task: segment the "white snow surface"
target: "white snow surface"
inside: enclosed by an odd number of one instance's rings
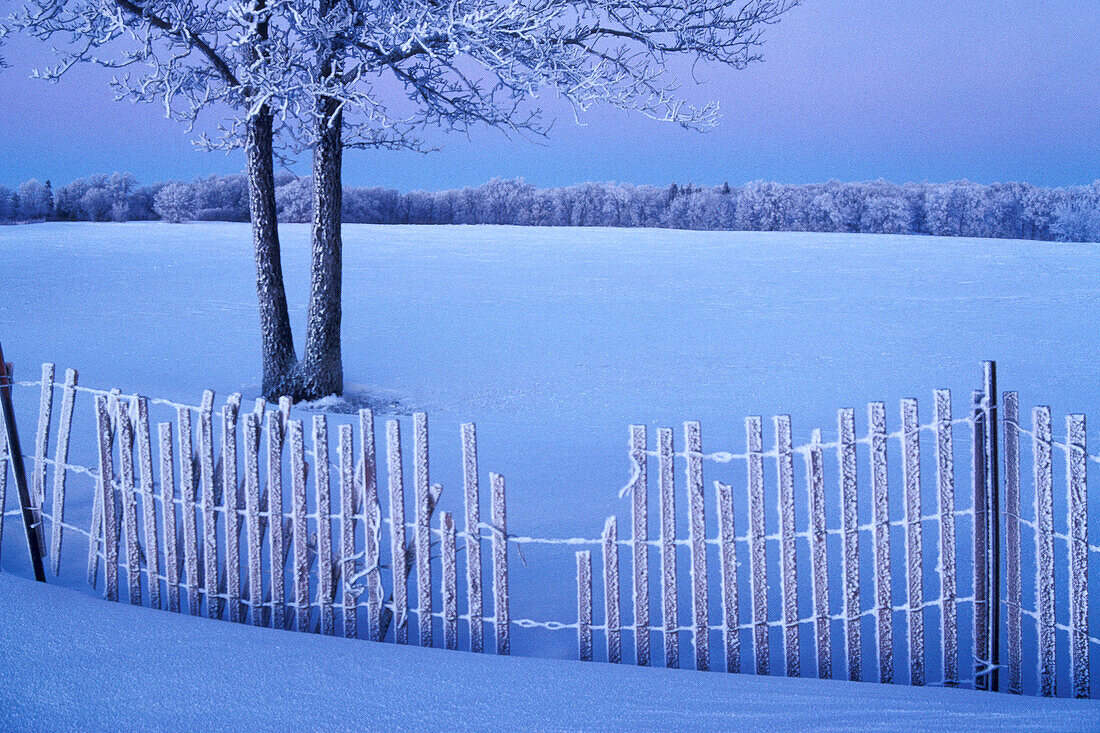
[[[262,629],[110,603],[68,589],[39,586],[29,580],[0,573],[0,716],[6,730],[293,729],[355,730],[532,729],[546,730],[649,729],[713,730],[873,729],[970,730],[1086,730],[1100,726],[1100,707],[1088,701],[1027,698],[959,690],[733,675],[449,652]]]

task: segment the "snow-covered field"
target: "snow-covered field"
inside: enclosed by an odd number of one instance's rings
[[[808,442],[813,427],[835,436],[836,408],[856,406],[858,432],[865,431],[865,402],[886,400],[890,429],[897,429],[897,399],[919,397],[922,422],[929,422],[932,388],[954,389],[957,414],[980,382],[980,360],[997,359],[1002,389],[1019,389],[1024,415],[1034,403],[1053,406],[1056,430],[1065,412],[1092,412],[1097,401],[1100,253],[1096,245],[865,235],[482,227],[346,226],[344,232],[344,355],[346,383],[396,412],[426,409],[430,416],[434,480],[445,485],[442,506],[461,516],[458,424],[477,422],[482,467],[508,477],[509,530],[539,537],[598,537],[605,516],[617,512],[624,528],[629,504],[618,492],[629,477],[627,424],[675,426],[687,418],[702,421],[704,450],[742,450],[744,415],[792,414],[795,444]],[[0,228],[0,340],[20,379],[36,379],[42,360],[80,369],[81,383],[196,403],[203,388],[256,396],[259,346],[250,233],[246,224],[55,224]],[[530,548],[513,568],[513,615],[567,621],[575,618],[571,548]],[[284,263],[292,313],[300,339],[308,284],[308,228],[304,225],[283,226]],[[576,654],[573,631],[526,631],[512,641],[514,653],[564,657]],[[35,392],[17,392],[24,433],[33,427]],[[5,548],[5,566],[19,568]]]

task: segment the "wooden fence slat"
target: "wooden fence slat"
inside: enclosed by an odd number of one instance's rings
[[[461,426],[464,478],[466,553],[467,568],[466,573],[470,642],[470,651],[477,653],[483,652],[483,625],[482,574],[478,472],[478,465],[476,441],[476,426],[472,423],[466,423]]]
[[[845,647],[848,677],[849,681],[860,681],[862,677],[862,649],[860,593],[860,559],[857,464],[854,418],[854,408],[844,408],[838,411],[838,460],[841,488],[842,516],[842,541]]]
[[[793,478],[793,451],[791,441],[791,424],[789,415],[774,416],[779,494],[780,544],[780,582],[783,600],[782,605],[782,619],[784,631],[784,651],[787,677],[800,677],[799,623],[795,505]]]
[[[673,432],[668,428],[659,428],[658,433],[659,457],[659,479],[661,522],[662,617],[665,666],[671,668],[679,668],[679,638],[676,542],[675,482],[674,475]]]
[[[363,474],[364,495],[363,514],[368,626],[368,638],[380,641],[381,618],[384,599],[383,595],[380,566],[381,562],[381,539],[382,523],[380,502],[378,497],[377,470],[373,411],[364,408],[360,413],[360,434]],[[358,592],[357,588],[349,588],[345,581],[355,569],[354,555],[355,531],[353,523],[349,523],[347,535],[342,535],[342,544],[344,548],[345,596],[345,636],[348,632],[349,624],[355,625],[356,616],[347,617],[348,605],[354,611]]]
[[[974,501],[973,563],[974,573],[974,639],[975,689],[991,689],[990,606],[989,602],[990,592],[990,517],[986,479],[988,468],[986,461],[986,412],[982,406],[984,393],[975,390],[972,394],[972,413],[974,429],[972,447],[972,486]]]
[[[31,486],[31,508],[34,519],[40,552],[45,555],[48,547],[45,542],[42,516],[44,509],[46,490],[46,462],[48,450],[49,432],[52,416],[55,367],[54,363],[44,363],[41,370],[40,401],[39,417],[37,425]]]
[[[722,598],[723,618],[723,642],[725,653],[725,668],[728,673],[740,673],[740,641],[737,578],[737,559],[732,487],[720,482],[716,482],[720,547],[721,579],[720,589]]]
[[[1088,522],[1086,421],[1084,415],[1074,414],[1066,417],[1067,439],[1067,481],[1069,516],[1068,529],[1070,609],[1070,657],[1074,698],[1090,698],[1090,654],[1088,607]]]
[[[510,606],[508,572],[508,542],[506,512],[505,479],[501,474],[490,473],[490,478],[492,494],[491,517],[494,528],[492,553],[493,557],[493,581],[494,613],[497,655],[510,655]]]
[[[749,497],[749,529],[752,615],[754,660],[755,672],[759,675],[768,675],[770,671],[769,650],[768,601],[765,505],[763,462],[762,420],[758,415],[745,418],[746,444],[748,459],[747,477]]]
[[[578,551],[576,555],[577,566],[578,616],[578,657],[580,661],[593,661],[592,619],[592,586],[591,551]]]
[[[312,436],[314,455],[314,475],[315,503],[317,514],[316,526],[317,562],[317,604],[319,608],[320,630],[323,635],[335,636],[333,572],[331,491],[327,421],[324,415],[313,415]],[[354,456],[349,455],[346,466],[343,458],[344,433],[347,432],[347,450],[351,454],[353,428],[349,425],[340,425],[338,437],[338,448],[341,471],[341,488],[346,480],[350,487],[354,487]]]
[[[922,553],[922,518],[923,514],[921,497],[919,413],[917,400],[909,398],[901,401],[903,440],[903,481],[905,496],[907,591],[908,605],[908,646],[910,665],[910,685],[923,686],[925,682],[924,606]]]
[[[879,666],[879,682],[893,683],[892,625],[889,495],[887,458],[885,405],[881,402],[869,403],[869,416],[871,447],[871,467],[873,506],[873,528],[875,579],[875,606],[877,651]]]
[[[311,614],[309,595],[309,560],[307,506],[307,467],[304,454],[304,427],[301,420],[289,420],[287,424],[291,463],[292,517],[293,567],[294,589],[294,630],[299,631],[308,631]]]
[[[103,493],[97,490],[93,499],[93,513],[91,525],[89,529],[89,544],[87,574],[87,583],[94,589],[98,581],[98,565],[100,557],[104,552],[102,547],[103,531]],[[112,449],[116,431],[115,420],[118,396],[121,391],[117,388],[112,388],[106,398],[106,407],[108,414],[108,423],[106,427],[106,435],[108,452]],[[12,372],[8,364],[8,374],[10,380]]]
[[[432,508],[430,502],[428,431],[427,413],[417,412],[413,415],[414,427],[416,528],[415,542],[416,552],[417,596],[417,618],[421,647],[433,647],[431,554],[431,538],[430,521]]]
[[[457,650],[457,632],[458,622],[457,589],[456,538],[456,525],[450,512],[441,512],[440,517],[441,549],[442,603],[444,647],[449,650]]]
[[[693,645],[696,669],[703,671],[709,670],[709,630],[706,543],[705,507],[703,491],[703,480],[701,434],[699,422],[686,422],[684,426],[687,461],[686,473],[689,510],[689,539],[691,547],[690,577],[692,585]]]
[[[1022,693],[1022,623],[1021,614],[1022,592],[1020,531],[1020,479],[1018,394],[1012,390],[1003,393],[1005,450],[1005,499],[1007,570],[1007,636],[1008,658],[1008,692]]]
[[[208,618],[221,618],[221,601],[219,597],[218,566],[217,509],[216,483],[212,416],[214,393],[210,390],[204,390],[200,411],[200,454],[202,488],[203,537],[201,551],[204,574],[204,586]]]
[[[1037,565],[1037,611],[1039,615],[1039,673],[1040,695],[1045,696],[1055,696],[1057,692],[1056,642],[1054,538],[1053,523],[1053,486],[1052,431],[1050,407],[1038,406],[1033,409],[1034,480],[1036,489],[1037,523],[1036,541]]]
[[[282,457],[284,432],[281,413],[270,412],[267,421],[268,445],[267,464],[268,482],[267,491],[268,533],[270,566],[271,628],[286,629],[285,566],[285,542],[283,520]]]
[[[259,462],[260,425],[261,413],[251,412],[246,415],[244,440],[245,450],[245,503],[247,548],[249,621],[254,626],[263,626],[264,611],[263,606],[262,558],[263,525],[261,515],[261,505]]]
[[[356,487],[354,448],[354,428],[350,425],[339,425],[337,450],[340,469],[340,532],[339,543],[340,549],[339,572],[343,586],[342,609],[343,634],[345,638],[358,638],[358,601],[361,587],[355,579],[356,573],[355,543]],[[364,568],[367,575],[375,571],[378,560],[377,545],[369,535],[369,523],[364,522],[367,534],[364,555]],[[323,501],[327,512],[331,513],[331,498],[322,498],[322,493],[328,494],[328,487],[318,484],[318,514]],[[373,459],[370,464],[364,463],[361,479],[364,486],[373,479]],[[328,577],[321,573],[321,579],[329,578],[329,616],[332,614],[331,601],[336,591],[330,568]],[[368,629],[368,639],[375,639],[375,624]],[[331,629],[324,633],[335,634],[335,620],[330,618]],[[325,610],[322,606],[322,627],[324,623]],[[324,448],[327,453],[327,435]],[[331,536],[331,521],[329,521],[329,532]],[[370,437],[373,448],[373,433]],[[368,511],[365,504],[362,511]]]
[[[180,483],[182,503],[182,516],[184,547],[184,583],[187,592],[188,610],[191,615],[198,615],[200,611],[199,580],[199,564],[196,509],[196,497],[197,483],[194,473],[194,461],[192,435],[192,425],[190,408],[180,406],[177,410],[180,472]]]
[[[818,677],[822,679],[832,679],[831,628],[829,601],[829,583],[823,460],[820,429],[812,432],[811,447],[805,455],[807,483],[809,502],[811,564],[811,586],[815,624],[815,653],[818,669]]]
[[[132,405],[134,414],[138,455],[144,538],[145,542],[144,550],[147,580],[151,607],[161,609],[159,545],[154,494],[154,483],[150,428],[147,398],[140,396],[136,396]]]
[[[126,557],[127,585],[129,602],[133,605],[141,605],[142,598],[141,581],[141,548],[138,538],[138,528],[133,461],[134,434],[128,404],[121,404],[119,411],[119,455],[120,493],[124,533],[124,546]]]
[[[243,620],[240,563],[240,541],[241,525],[237,451],[237,425],[240,402],[240,394],[234,394],[222,408],[222,503],[224,511],[225,541],[226,594],[228,598],[228,617],[230,621],[239,623]]]
[[[944,677],[944,685],[950,688],[958,685],[957,581],[956,568],[954,464],[951,395],[950,390],[940,389],[934,391],[935,409],[936,453],[939,523],[940,530],[939,539],[942,645]]]
[[[635,657],[637,666],[646,666],[650,665],[649,566],[648,523],[647,432],[645,425],[631,425],[630,429],[631,439],[631,458],[636,474],[631,488],[632,500],[632,554]]]
[[[113,483],[114,468],[111,447],[111,430],[106,398],[97,394],[95,401],[97,417],[97,433],[99,452],[98,492],[100,496],[100,506],[104,508],[101,516],[102,522],[105,584],[104,589],[106,600],[118,601],[118,532]]]
[[[165,583],[168,600],[168,611],[180,612],[179,578],[180,572],[178,555],[177,516],[175,484],[175,461],[173,453],[173,428],[170,422],[158,423],[158,435],[160,462],[161,502],[164,553],[165,557]]]
[[[408,575],[405,550],[405,516],[403,474],[400,435],[400,423],[396,420],[388,420],[387,425],[387,451],[389,479],[391,538],[391,560],[393,580],[394,620],[395,641],[399,644],[406,644],[408,631],[407,581]]]
[[[55,463],[52,508],[53,516],[50,551],[53,572],[56,577],[60,573],[60,559],[63,536],[64,515],[68,456],[78,374],[75,369],[67,369],[63,393],[60,420],[55,452]],[[4,487],[0,487],[0,507],[3,506]],[[0,532],[2,532],[2,518],[0,518]],[[5,480],[0,477],[0,484]]]
[[[616,516],[607,517],[602,537],[604,579],[605,627],[607,646],[608,663],[621,663],[621,632],[619,568],[619,559]]]

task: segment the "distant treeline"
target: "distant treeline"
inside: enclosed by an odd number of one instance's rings
[[[403,193],[387,188],[345,188],[343,198],[344,222],[384,224],[502,224],[540,226],[658,227],[703,230],[793,231],[883,233],[1100,242],[1100,180],[1084,187],[1043,188],[1021,183],[983,185],[967,182],[894,184],[886,181],[789,185],[760,181],[738,186],[703,187],[690,184],[661,187],[613,183],[587,183],[555,188],[538,188],[521,180],[494,179],[481,186],[435,192],[419,191]],[[212,176],[188,182],[174,181],[140,186],[131,174],[117,173],[78,179],[54,191],[50,182],[28,181],[13,191],[0,185],[0,222],[55,220],[125,221],[162,219],[168,221],[248,221],[247,181],[243,175]],[[280,221],[307,222],[312,214],[311,180],[284,174],[278,178],[276,192]]]

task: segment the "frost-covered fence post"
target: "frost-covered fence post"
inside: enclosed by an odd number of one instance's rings
[[[794,486],[793,481],[793,451],[791,441],[791,424],[789,415],[774,416],[779,495],[780,541],[780,582],[782,593],[782,618],[784,630],[784,650],[786,673],[788,677],[800,677],[799,620]]]
[[[491,518],[495,530],[493,534],[493,582],[494,612],[497,655],[510,655],[510,605],[508,575],[508,543],[506,511],[505,481],[503,476],[495,473],[490,475],[492,495]]]
[[[304,427],[301,420],[291,420],[287,422],[291,464],[293,568],[294,588],[294,630],[301,632],[308,631],[311,614],[309,598],[309,558],[307,514],[307,467],[304,454]]]
[[[218,577],[218,544],[216,528],[217,520],[216,508],[218,500],[215,494],[215,471],[212,414],[214,394],[212,390],[205,390],[202,398],[200,414],[200,442],[201,460],[203,529],[202,558],[204,573],[204,585],[207,607],[207,617],[212,618],[221,618]]]
[[[844,408],[838,411],[838,460],[840,475],[842,510],[842,543],[844,607],[844,628],[848,677],[849,681],[860,681],[862,677],[862,655],[860,593],[859,532],[857,465],[854,419],[854,408]]]
[[[673,437],[672,429],[661,427],[658,432],[660,506],[661,516],[662,615],[665,662],[666,668],[679,668],[678,600],[676,542],[676,524]]]
[[[426,413],[418,412],[413,415],[414,424],[416,531],[415,539],[417,583],[417,618],[421,647],[433,647],[431,556],[431,540],[430,519],[432,509],[429,496],[429,473],[428,426]]]
[[[576,555],[577,567],[578,629],[578,657],[580,661],[593,661],[592,638],[592,601],[591,556],[590,551],[578,551]]]
[[[364,494],[363,515],[368,627],[368,636],[371,640],[380,641],[382,607],[384,602],[381,577],[381,531],[382,525],[380,501],[378,497],[377,468],[373,410],[364,409],[359,412]],[[347,586],[347,579],[355,569],[354,548],[354,523],[341,524],[343,533],[346,525],[348,534],[342,534],[342,551],[344,556],[345,598],[345,636],[348,635],[349,625],[356,624],[356,616],[347,617],[348,605],[353,612],[359,590]]]
[[[456,528],[452,515],[447,512],[441,512],[440,517],[441,550],[442,600],[444,647],[449,650],[457,650],[457,632],[458,620],[457,597],[456,540]]]
[[[1007,607],[1008,691],[1017,694],[1022,693],[1022,639],[1021,616],[1022,591],[1021,584],[1020,507],[1019,414],[1017,393],[1013,391],[1003,392],[1005,450],[1004,454],[1005,476],[1007,579],[1008,600]]]
[[[270,560],[271,622],[272,628],[286,629],[285,584],[285,543],[283,523],[283,500],[282,477],[283,422],[279,413],[270,412],[267,419],[268,447],[267,459],[268,479],[267,496],[269,551]]]
[[[990,670],[989,679],[990,689],[1000,691],[1000,627],[1001,605],[1001,526],[999,462],[999,413],[997,401],[997,388],[996,365],[995,361],[983,361],[985,436],[985,468],[986,494],[988,498],[989,526],[989,566],[990,578],[988,587],[989,597],[989,654]]]
[[[762,422],[760,416],[749,416],[745,420],[748,461],[747,477],[749,497],[749,532],[754,664],[757,675],[769,675],[769,633],[768,618],[766,533],[763,464]]]
[[[173,431],[171,422],[158,423],[158,435],[160,466],[162,525],[164,536],[165,573],[168,602],[168,610],[172,612],[180,612],[179,573],[175,479],[175,460],[173,454]]]
[[[43,363],[41,369],[40,392],[40,407],[36,433],[31,488],[31,505],[34,518],[39,550],[44,557],[46,549],[42,516],[46,491],[46,463],[48,448],[49,431],[52,415],[55,368],[54,363]]]
[[[317,515],[316,525],[317,563],[317,603],[319,610],[321,634],[330,636],[335,635],[335,622],[332,604],[334,596],[333,581],[331,487],[327,422],[325,415],[313,415],[312,434],[314,457],[314,484]],[[344,455],[344,441],[346,432],[348,453],[351,454],[352,430],[351,425],[342,425],[339,430],[338,443],[339,458],[341,462],[341,494],[345,493],[342,485],[347,482],[350,492],[354,484],[354,457],[349,455],[345,466]]]
[[[359,590],[358,583],[353,579],[356,573],[355,554],[355,488],[354,428],[350,425],[340,425],[338,429],[338,452],[340,497],[340,564],[338,570],[343,582],[342,617],[344,638],[356,638],[358,634],[358,620],[357,609]],[[319,565],[319,594],[321,598],[322,632],[332,636],[335,632],[332,603],[336,591],[333,579],[332,555],[330,550],[327,554],[327,577]],[[320,522],[327,526],[323,531],[319,523],[318,543],[323,548],[331,548],[331,499],[327,478],[323,486],[318,473],[317,492],[317,503]],[[327,458],[327,422],[316,422],[316,415],[314,427],[315,451],[324,450]],[[372,571],[372,560],[377,563],[377,543],[373,543],[374,558],[364,549],[364,572],[369,575]],[[371,544],[369,525],[364,523],[367,545]],[[375,624],[368,629],[368,638],[374,640]],[[326,533],[327,545],[319,539],[322,531]],[[364,466],[364,470],[373,473],[373,465]],[[364,487],[367,479],[363,473]]]
[[[1088,591],[1088,508],[1086,474],[1088,457],[1086,447],[1086,423],[1084,414],[1073,414],[1066,417],[1067,441],[1067,479],[1069,518],[1068,536],[1070,603],[1070,657],[1072,672],[1073,695],[1077,698],[1090,698]]]
[[[101,546],[103,535],[103,508],[101,492],[96,491],[93,501],[93,513],[91,525],[89,529],[89,548],[87,574],[87,580],[92,589],[96,587],[97,581],[99,560],[104,551]],[[115,417],[117,413],[117,402],[120,392],[119,388],[113,388],[106,397],[107,401],[108,421],[107,429],[108,449],[110,450],[116,435]],[[9,380],[11,375],[11,365],[7,364],[7,369]],[[17,475],[16,484],[20,486],[20,480]],[[13,455],[13,470],[16,467]],[[19,455],[20,462],[23,457]],[[25,476],[23,487],[25,488]],[[2,358],[0,364],[3,364]]]
[[[400,431],[400,423],[396,420],[387,420],[387,453],[390,505],[391,545],[391,559],[393,583],[393,604],[395,643],[406,644],[408,631],[407,584],[408,573],[405,550],[405,516],[403,474]]]
[[[720,538],[721,590],[723,614],[723,640],[726,662],[726,672],[731,673],[740,673],[740,640],[737,583],[737,560],[732,487],[720,482],[715,482],[717,496],[719,533]]]
[[[194,464],[191,414],[189,408],[181,406],[177,408],[177,420],[179,427],[179,452],[184,552],[185,585],[187,592],[188,610],[191,615],[198,615],[200,610],[198,545],[196,511],[196,488],[197,484],[194,474]]]
[[[811,445],[805,456],[809,506],[811,565],[812,572],[811,585],[815,623],[815,649],[818,667],[818,677],[822,679],[832,679],[832,668],[830,628],[828,557],[823,461],[820,430],[815,429],[812,434]]]
[[[146,397],[136,396],[133,405],[135,415],[140,477],[140,492],[142,499],[145,563],[151,606],[156,609],[161,609],[159,545],[154,494],[154,483],[150,425],[148,413],[148,403]],[[62,422],[65,422],[63,401]],[[66,429],[64,423],[61,429]]]
[[[944,682],[945,687],[958,686],[957,584],[956,571],[955,516],[955,494],[951,394],[949,390],[940,389],[934,391],[935,409],[936,453],[939,524],[940,529],[939,540],[941,600],[941,617]]]
[[[903,399],[901,403],[903,458],[902,466],[905,497],[906,545],[908,644],[910,667],[910,685],[923,686],[925,681],[924,616],[923,572],[922,557],[922,507],[921,498],[919,424],[918,404],[916,399]]]
[[[875,606],[877,649],[880,683],[893,683],[891,582],[890,561],[890,530],[885,407],[883,402],[869,403],[873,508],[873,528],[875,577]]]
[[[619,559],[616,516],[607,517],[602,539],[604,582],[605,626],[608,663],[621,663],[621,634],[620,627],[621,621],[620,610]]]
[[[702,454],[700,423],[687,421],[684,425],[685,435],[685,452],[687,456],[686,474],[690,516],[689,523],[689,538],[691,549],[690,575],[692,584],[693,646],[696,670],[709,671],[709,633],[705,510],[703,490]]]
[[[246,414],[245,433],[245,498],[248,575],[248,593],[249,619],[253,626],[263,626],[262,544],[263,538],[263,526],[261,520],[261,502],[259,469],[260,415],[255,412]]]
[[[973,549],[974,563],[974,627],[975,689],[991,690],[990,615],[990,548],[989,531],[990,527],[988,486],[986,480],[986,414],[982,404],[984,395],[982,391],[973,391],[972,396],[972,412],[974,432],[972,450],[972,480],[974,515]]]
[[[105,596],[107,600],[118,601],[118,546],[117,523],[113,484],[114,469],[111,448],[111,430],[106,398],[102,395],[96,395],[95,402],[97,418],[97,433],[99,452],[98,492],[100,496],[100,506],[103,507],[102,520],[104,559]],[[9,447],[12,442],[9,435]],[[29,532],[28,540],[32,539]]]
[[[243,617],[241,604],[240,539],[241,524],[237,456],[237,422],[240,403],[240,394],[233,394],[222,408],[222,504],[224,509],[226,573],[226,592],[228,599],[228,617],[231,622],[241,622]]]
[[[138,538],[138,529],[133,460],[134,435],[128,405],[120,403],[118,416],[119,430],[119,456],[120,490],[124,532],[124,545],[126,556],[127,581],[129,602],[133,605],[140,605],[142,597],[141,584],[141,549]]]
[[[648,494],[647,458],[647,434],[645,425],[631,425],[630,429],[631,439],[631,459],[635,474],[631,489],[632,499],[632,547],[634,634],[637,666],[646,666],[650,665],[649,598]]]
[[[1033,408],[1032,418],[1033,426],[1034,477],[1036,496],[1037,609],[1039,620],[1039,661],[1038,666],[1041,696],[1056,696],[1056,626],[1054,584],[1055,569],[1054,556],[1052,432],[1050,407],[1038,406]]]
[[[472,423],[466,423],[461,426],[464,481],[466,550],[466,575],[470,641],[470,651],[478,653],[483,652],[483,626],[482,575],[477,448],[476,447],[476,426]]]
[[[55,465],[52,506],[53,518],[50,553],[54,575],[59,575],[63,528],[68,456],[78,374],[75,369],[67,369],[63,392],[61,414],[55,452]],[[0,487],[0,506],[3,505],[4,490]],[[0,519],[0,531],[2,531],[2,519]],[[0,466],[4,463],[0,456]]]

